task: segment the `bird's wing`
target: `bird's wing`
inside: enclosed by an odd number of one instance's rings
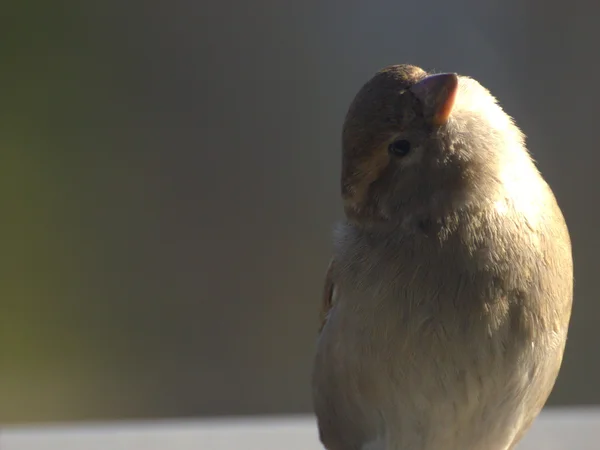
[[[327,320],[328,315],[334,303],[334,297],[335,285],[333,279],[333,271],[334,259],[332,258],[327,269],[321,302],[320,318],[319,333],[320,333],[324,326]]]

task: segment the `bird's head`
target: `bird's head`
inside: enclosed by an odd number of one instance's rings
[[[429,74],[417,67],[408,65],[395,65],[383,69],[362,87],[349,108],[343,128],[342,194],[347,218],[360,225],[383,224],[397,224],[409,218],[423,215],[440,216],[474,202],[491,200],[502,187],[502,171],[513,162],[530,160],[524,145],[523,135],[497,103],[494,97],[475,80],[451,73]]]

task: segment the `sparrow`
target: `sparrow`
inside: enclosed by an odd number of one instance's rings
[[[472,78],[451,73],[430,74],[415,65],[394,65],[380,70],[360,90],[349,107],[343,127],[341,188],[345,217],[335,228],[333,254],[326,276],[312,380],[313,401],[321,442],[327,450],[513,450],[539,413],[552,390],[562,361],[571,313],[573,293],[573,263],[569,233],[556,199],[527,151],[524,135],[488,90]]]

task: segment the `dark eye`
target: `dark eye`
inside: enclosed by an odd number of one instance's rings
[[[389,152],[395,156],[400,157],[406,156],[411,150],[411,145],[409,141],[405,140],[396,140],[390,144],[388,148]]]

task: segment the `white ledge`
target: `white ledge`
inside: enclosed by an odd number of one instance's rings
[[[239,418],[233,419],[165,420],[130,422],[66,424],[42,426],[3,427],[0,431],[0,450],[7,450],[193,450],[321,450],[317,435],[315,422],[312,416],[286,417]],[[542,413],[517,450],[600,450],[600,408],[577,408],[573,409],[548,409]]]

